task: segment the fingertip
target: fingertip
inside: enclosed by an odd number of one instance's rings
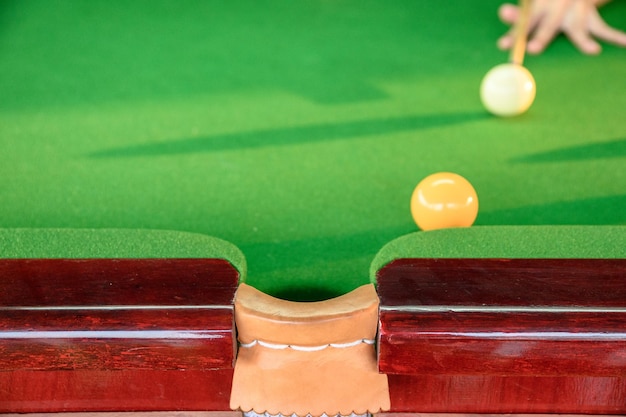
[[[513,42],[511,36],[507,35],[506,35],[497,40],[497,44],[498,48],[502,50],[507,50],[511,48],[513,44]]]
[[[586,33],[574,32],[576,33],[569,33],[568,36],[572,42],[583,54],[590,55],[598,55],[601,51],[601,45],[590,36]]]
[[[588,55],[597,55],[601,53],[602,50],[601,45],[595,42],[589,42],[587,43],[581,47],[582,52]]]
[[[591,34],[597,37],[597,38],[619,46],[626,47],[626,32],[616,29],[610,26],[599,17],[597,19],[591,22],[590,30]]]
[[[532,40],[527,43],[527,52],[534,55],[539,54],[544,50],[544,45],[540,42],[536,40]]]
[[[518,7],[510,3],[506,3],[501,5],[498,9],[498,15],[501,21],[508,24],[512,24],[517,20],[518,16]]]

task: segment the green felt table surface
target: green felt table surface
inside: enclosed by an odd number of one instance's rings
[[[601,245],[599,225],[626,225],[626,50],[606,44],[600,57],[582,56],[565,38],[558,38],[542,56],[527,56],[525,63],[537,81],[537,99],[527,115],[501,120],[484,112],[477,92],[483,74],[509,56],[495,47],[496,38],[507,29],[495,17],[499,1],[265,0],[249,2],[137,0],[131,1],[26,0],[0,3],[0,227],[5,228],[0,253],[15,255],[15,230],[33,229],[30,253],[57,255],[81,253],[82,240],[67,238],[80,229],[103,232],[96,240],[122,240],[125,233],[146,234],[152,248],[163,242],[163,249],[138,249],[134,255],[180,256],[207,253],[198,234],[230,242],[242,252],[234,262],[245,266],[247,282],[269,292],[291,298],[338,294],[369,281],[371,261],[388,242],[417,230],[409,213],[409,199],[415,185],[429,173],[452,170],[471,180],[481,201],[476,226],[492,229],[495,242],[508,239],[505,226],[591,225],[594,241]],[[613,25],[626,30],[626,1],[617,0],[602,8],[603,16]],[[419,235],[434,246],[450,246],[461,232]],[[102,245],[102,256],[130,256],[133,248]],[[32,249],[47,243],[33,234],[47,233],[57,251]],[[589,229],[569,229],[568,235],[585,234]],[[524,239],[513,240],[523,253]],[[174,245],[189,235],[189,244]]]
[[[157,230],[124,229],[23,228],[19,229],[0,229],[0,258],[11,259],[48,259],[61,258],[82,259],[105,258],[214,258],[228,260],[244,280],[246,275],[246,259],[239,249],[229,242],[210,236],[194,233]]]
[[[412,233],[398,238],[385,245],[376,255],[370,267],[371,282],[376,282],[376,271],[396,259],[407,258],[468,258],[479,259],[483,258],[518,259],[626,259],[626,226],[599,226],[578,225],[570,226],[531,226],[476,226],[469,229],[455,228]]]

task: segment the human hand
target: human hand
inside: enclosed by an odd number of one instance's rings
[[[601,52],[601,47],[596,39],[626,47],[626,33],[609,26],[600,15],[597,8],[607,1],[603,0],[533,0],[531,7],[531,13],[529,23],[529,38],[527,44],[527,52],[531,54],[540,54],[559,33],[564,33],[580,51],[586,54],[597,54]],[[505,23],[512,25],[518,20],[520,12],[519,6],[507,3],[500,6],[498,13],[501,20]],[[498,46],[503,50],[512,49],[514,42],[513,31],[511,30],[498,40]]]

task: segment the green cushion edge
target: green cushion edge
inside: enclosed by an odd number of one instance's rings
[[[165,230],[131,229],[114,229],[12,228],[0,228],[0,258],[172,258],[211,258],[228,260],[239,273],[241,282],[245,279],[247,267],[244,255],[236,246],[224,240],[211,236],[194,233]]]
[[[376,255],[370,267],[370,281],[376,284],[376,274],[379,269],[396,259],[407,258],[578,258],[617,259],[626,258],[626,226],[476,226],[469,228],[447,229],[424,232],[417,232],[400,237],[386,244]]]

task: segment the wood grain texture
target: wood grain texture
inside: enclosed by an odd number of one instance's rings
[[[227,261],[220,259],[0,259],[0,306],[7,307],[112,306],[170,306],[231,305],[239,276],[237,270]]]
[[[163,410],[227,410],[235,353],[234,315],[232,303],[240,275],[227,261],[214,259],[5,259],[0,261],[0,402],[0,412],[29,412]]]
[[[127,412],[100,412],[50,413],[32,413],[28,414],[28,417],[241,417],[243,413],[236,411],[164,411],[142,412],[136,412],[131,411]],[[22,417],[25,415],[12,413],[10,414],[0,414],[2,417]]]
[[[378,291],[383,306],[469,306],[484,307],[489,306],[518,307],[626,307],[626,259],[399,259],[383,267],[377,274]]]
[[[397,374],[431,373],[442,374],[464,374],[550,376],[573,375],[602,376],[626,376],[626,313],[500,313],[444,312],[415,314],[380,311],[379,367],[382,372]]]
[[[489,417],[502,416],[501,414],[485,413],[450,413],[406,412],[402,413],[378,413],[374,416],[381,417]],[[511,414],[506,414],[507,417],[555,417],[555,414],[545,413],[526,414],[518,413]],[[559,414],[559,417],[568,417],[581,416],[581,414]],[[602,414],[585,414],[586,417],[597,417],[602,416]]]
[[[626,260],[599,260],[403,259],[389,264],[378,272],[378,290],[381,300],[379,343],[379,371],[389,374],[392,411],[412,412],[505,413],[626,413]]]
[[[153,371],[149,370],[107,371],[78,370],[74,371],[24,371],[0,372],[0,392],[2,396],[0,403],[0,413],[14,413],[136,411],[229,411],[229,401],[232,378],[232,370],[227,369],[214,371]]]
[[[109,412],[89,412],[67,413],[29,413],[27,417],[242,417],[243,414],[239,411],[113,411]],[[3,417],[24,417],[24,414],[0,414]]]
[[[235,347],[232,308],[226,307],[221,309],[201,308],[178,310],[159,309],[155,310],[69,311],[0,311],[0,368],[5,371],[25,369],[38,370],[75,370],[79,369],[108,370],[153,369],[204,370],[232,368]]]
[[[471,375],[389,375],[391,403],[391,413],[442,413],[503,414],[526,413],[570,414],[626,414],[626,381],[624,377],[518,377]]]

